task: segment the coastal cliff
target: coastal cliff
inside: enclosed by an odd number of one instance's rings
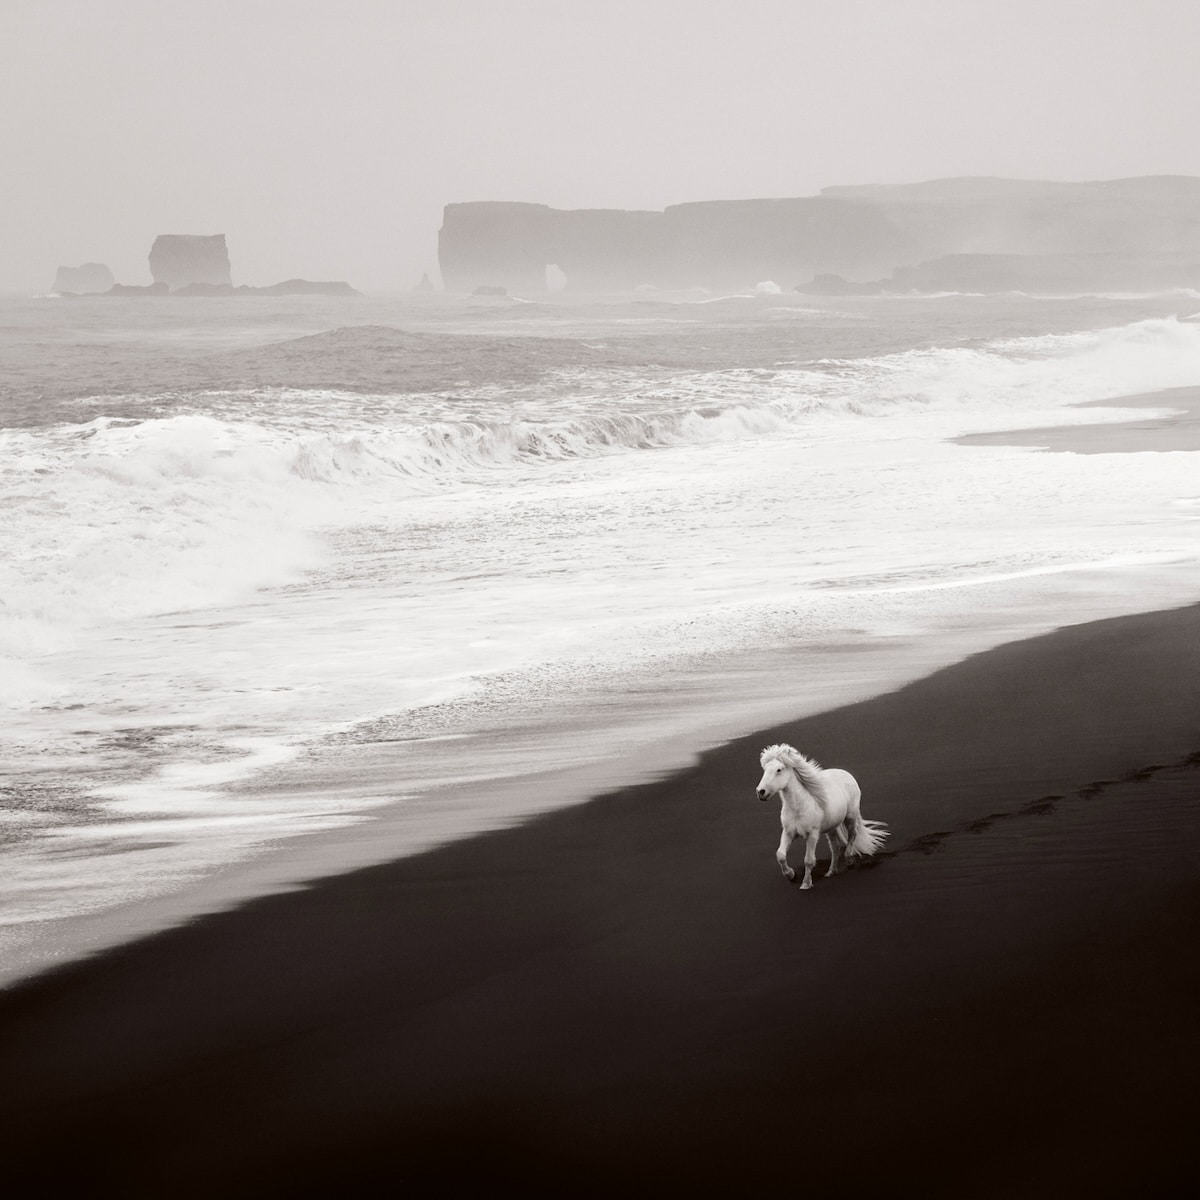
[[[570,289],[584,291],[629,290],[645,284],[666,288],[746,288],[769,278],[788,288],[819,276],[863,283],[867,290],[905,290],[929,286],[953,290],[1003,290],[1004,281],[1038,290],[1070,286],[1183,287],[1200,285],[1200,177],[1161,176],[1099,182],[1067,183],[979,178],[946,179],[910,185],[827,188],[816,197],[688,203],[657,211],[559,210],[532,203],[482,202],[447,205],[439,238],[439,261],[446,288],[467,293],[482,285],[528,291],[545,290],[548,266],[560,268]]]
[[[645,284],[667,287],[738,287],[780,275],[790,279],[819,271],[849,270],[861,274],[879,274],[915,251],[909,238],[871,207],[818,198],[691,203],[669,207],[664,212],[611,210],[556,210],[544,205],[510,202],[448,204],[439,236],[439,263],[445,285],[451,291],[471,291],[481,286],[502,286],[512,290],[544,290],[548,265],[558,266],[571,289],[597,291],[630,289]]]

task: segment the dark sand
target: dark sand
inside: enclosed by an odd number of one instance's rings
[[[1169,416],[1109,424],[1052,427],[965,435],[951,440],[963,445],[1004,445],[1033,446],[1055,451],[1088,454],[1124,452],[1167,452],[1200,450],[1200,387],[1188,386],[1117,398],[1082,403],[1073,407],[1175,409]]]
[[[1080,626],[987,652],[892,694],[728,744],[680,775],[394,864],[358,871],[146,939],[0,994],[0,1177],[13,1193],[298,1196],[424,1194],[412,1189],[513,1188],[536,1194],[737,1194],[761,1186],[851,1194],[990,1196],[1177,1195],[1192,1181],[1200,1013],[1200,606]],[[892,824],[890,854],[803,893],[780,878],[774,862],[778,806],[754,800],[760,745],[783,738],[860,778],[866,815]]]

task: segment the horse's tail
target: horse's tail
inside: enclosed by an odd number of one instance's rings
[[[882,848],[889,834],[885,823],[867,820],[856,814],[850,818],[853,835],[846,850],[849,857],[864,856],[873,856]]]

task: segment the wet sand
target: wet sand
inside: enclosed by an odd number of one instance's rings
[[[893,693],[734,741],[674,776],[395,863],[361,869],[124,946],[0,993],[0,1141],[6,1181],[143,1195],[323,1196],[428,1187],[510,1186],[539,1194],[596,1194],[631,1189],[700,1194],[759,1186],[964,1196],[1174,1194],[1193,1178],[1194,1077],[1200,1033],[1200,606],[1082,625],[986,652]],[[886,856],[802,893],[776,871],[777,806],[754,800],[760,746],[781,739],[860,778],[866,816],[891,824]]]
[[[1076,408],[1146,408],[1175,410],[1170,415],[1108,424],[1065,426],[966,435],[952,440],[959,444],[979,446],[1032,446],[1060,452],[1087,454],[1130,452],[1168,452],[1200,450],[1200,386],[1190,386],[1079,404]]]

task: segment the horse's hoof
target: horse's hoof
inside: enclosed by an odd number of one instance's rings
[[[799,885],[800,890],[810,890],[813,885],[811,880],[806,880]]]

